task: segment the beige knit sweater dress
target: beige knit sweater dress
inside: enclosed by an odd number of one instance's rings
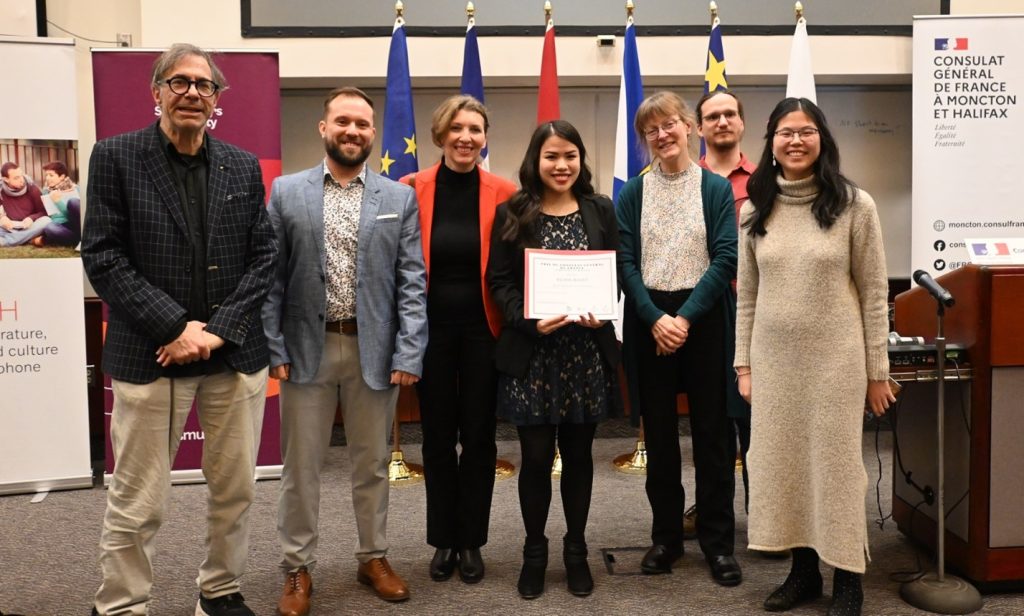
[[[748,535],[750,549],[774,551],[797,547],[813,547],[825,563],[853,572],[864,573],[868,556],[866,510],[867,477],[862,456],[862,431],[867,382],[888,379],[887,334],[887,273],[880,226],[874,202],[867,193],[857,190],[855,200],[828,230],[820,228],[809,207],[818,193],[814,177],[790,182],[779,176],[780,195],[765,226],[768,234],[752,238],[744,227],[739,230],[738,297],[735,366],[751,366],[752,421],[751,444],[747,459],[750,488]],[[742,221],[751,215],[754,206],[747,202],[740,213]]]

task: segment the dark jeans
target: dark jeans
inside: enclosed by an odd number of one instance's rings
[[[63,223],[51,223],[44,228],[43,235],[45,244],[55,246],[75,246],[81,241],[80,200],[75,197],[68,201],[66,217],[67,221]]]
[[[543,543],[545,539],[545,528],[551,500],[551,472],[556,439],[562,463],[560,488],[567,531],[565,537],[566,542],[583,543],[591,500],[593,477],[592,445],[597,423],[519,426],[518,431],[521,448],[522,458],[518,487],[521,509],[525,527],[527,544]]]
[[[476,548],[486,544],[495,474],[496,450],[496,417],[495,412],[497,375],[493,360],[495,341],[485,321],[471,324],[430,325],[428,346],[424,358],[423,376],[417,387],[419,397],[423,435],[423,454],[427,503],[427,542],[437,548]],[[461,444],[461,455],[455,448]]]
[[[638,339],[640,400],[648,458],[646,490],[653,512],[652,542],[674,549],[682,549],[685,494],[681,480],[681,461],[676,400],[677,392],[686,391],[688,398],[696,482],[696,499],[699,504],[696,529],[701,548],[706,556],[733,554],[735,523],[733,504],[735,485],[735,437],[726,410],[726,384],[723,307],[717,303],[698,321],[691,324],[686,343],[672,355],[657,356],[654,338],[648,328],[642,328]],[[655,306],[673,316],[689,295],[688,291],[668,292],[649,291]]]

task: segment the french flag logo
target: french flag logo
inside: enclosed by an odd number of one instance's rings
[[[934,41],[934,49],[937,51],[956,50],[960,51],[968,49],[968,38],[936,38]]]
[[[994,244],[996,251],[995,255],[1006,256],[1010,255],[1009,247],[1007,243],[998,242]]]

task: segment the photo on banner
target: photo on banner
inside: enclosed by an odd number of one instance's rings
[[[7,97],[0,119],[0,263],[4,278],[0,290],[0,391],[4,392],[0,413],[0,494],[92,487],[89,441],[82,267],[79,252],[82,200],[77,183],[79,170],[77,112],[74,96],[51,96],[53,83],[60,83],[63,91],[74,92],[74,48],[72,40],[25,37],[0,37],[0,54],[4,59],[7,85],[17,84],[19,91],[38,95]]]
[[[213,58],[228,81],[207,124],[207,134],[241,148],[255,155],[260,164],[267,198],[274,178],[281,174],[280,89],[278,53],[274,51],[213,51]],[[159,122],[160,108],[153,100],[150,88],[152,66],[162,50],[106,48],[93,50],[92,57],[97,141]],[[257,478],[275,478],[280,475],[280,423],[277,380],[269,379],[261,442],[257,460]],[[202,482],[201,461],[204,435],[193,407],[182,434],[178,453],[172,468],[172,483]],[[105,377],[104,421],[107,477],[113,471],[114,459],[110,437],[110,422],[113,400],[109,377]]]

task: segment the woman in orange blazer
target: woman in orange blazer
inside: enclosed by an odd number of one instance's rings
[[[484,279],[496,206],[515,193],[515,185],[482,169],[478,163],[489,125],[486,108],[473,97],[463,95],[447,98],[434,112],[431,132],[434,144],[443,150],[442,162],[400,180],[414,187],[418,197],[424,256],[428,277],[428,309],[429,337],[421,381],[417,384],[423,433],[423,454],[427,499],[427,543],[437,549],[430,565],[430,577],[438,582],[450,578],[457,566],[463,582],[476,583],[485,575],[480,547],[486,544],[496,461],[496,398],[497,376],[494,361],[495,343],[501,327],[501,316]]]

